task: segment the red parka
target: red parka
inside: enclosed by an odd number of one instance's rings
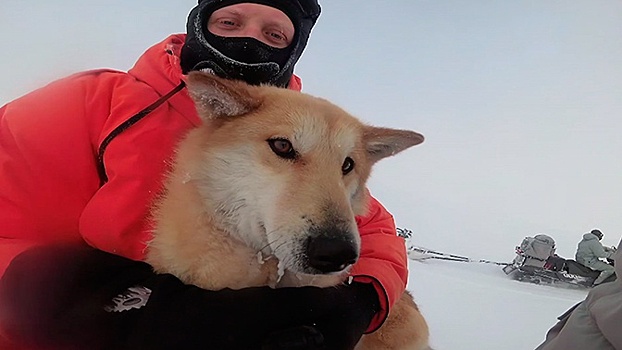
[[[146,51],[129,72],[99,70],[80,73],[55,82],[3,106],[0,113],[0,277],[14,256],[37,244],[62,241],[85,241],[96,248],[136,260],[144,259],[145,243],[150,239],[150,227],[146,219],[151,203],[160,190],[175,145],[186,132],[200,123],[193,104],[184,88],[134,124],[129,119],[177,87],[184,80],[179,63],[179,53],[184,40],[184,35],[173,35]],[[373,198],[369,215],[357,218],[362,239],[361,258],[352,270],[356,278],[374,283],[379,294],[383,311],[376,316],[369,330],[377,328],[385,318],[389,308],[405,289],[407,277],[407,263],[403,240],[396,235],[393,217]],[[290,84],[290,89],[301,90],[300,80],[294,76]],[[103,148],[103,159],[98,159]],[[105,174],[99,167],[104,164]]]

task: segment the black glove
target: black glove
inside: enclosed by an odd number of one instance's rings
[[[67,349],[187,349],[191,348],[218,349],[295,349],[351,349],[365,330],[378,307],[377,295],[371,286],[356,283],[350,286],[323,289],[314,287],[274,289],[263,287],[234,290],[208,291],[184,284],[172,275],[156,275],[149,265],[85,247],[39,247],[21,254],[13,261],[0,281],[0,328],[13,338],[27,345]]]
[[[372,319],[379,310],[380,306],[375,288],[370,284],[353,282],[354,283],[337,287],[317,290],[309,298],[323,308],[333,310],[314,319],[313,328],[319,331],[319,337],[323,346],[317,349],[337,349],[342,350],[353,349],[369,326]],[[315,349],[315,347],[305,347],[301,345],[313,337],[313,330],[303,329],[291,329],[274,334],[268,340],[264,349]]]

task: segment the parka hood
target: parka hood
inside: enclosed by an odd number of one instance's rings
[[[179,57],[185,38],[185,34],[173,34],[148,49],[139,58],[134,65],[127,73],[150,86],[158,92],[161,96],[166,94],[185,80],[179,61]],[[192,123],[196,125],[200,125],[200,120],[186,89],[185,89],[168,100],[172,107],[181,113],[181,114],[190,118]]]
[[[588,232],[583,235],[583,240],[598,240],[598,238],[597,236],[593,234]]]

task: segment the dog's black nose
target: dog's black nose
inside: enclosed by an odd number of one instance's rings
[[[358,251],[355,243],[342,237],[332,237],[319,236],[309,238],[307,242],[307,251],[308,263],[310,267],[318,270],[323,273],[326,273],[342,271],[350,265],[355,263],[358,258]]]

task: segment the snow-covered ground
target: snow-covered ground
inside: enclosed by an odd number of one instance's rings
[[[412,292],[430,327],[432,347],[437,350],[522,350],[533,349],[543,341],[547,330],[555,323],[556,317],[578,302],[584,299],[587,294],[587,290],[566,289],[520,282],[509,279],[499,266],[491,264],[455,262],[440,260],[425,260],[424,262],[410,261],[410,280],[408,288]],[[514,258],[509,251],[508,260]]]

